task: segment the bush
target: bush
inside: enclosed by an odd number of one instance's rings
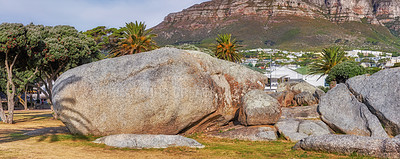
[[[336,81],[338,83],[344,83],[347,79],[360,75],[365,74],[367,73],[366,69],[354,62],[348,61],[335,65],[332,69],[328,74],[328,77],[326,78],[326,82],[329,83],[332,81]]]

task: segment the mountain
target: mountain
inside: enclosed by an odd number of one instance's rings
[[[354,48],[377,49],[395,51],[400,50],[400,0],[214,0],[195,5],[177,13],[172,13],[165,17],[164,21],[153,28],[153,32],[159,36],[155,39],[160,45],[190,43],[202,46],[207,46],[215,41],[216,35],[222,33],[230,33],[246,48],[266,47],[277,48],[292,50],[315,50],[332,45],[339,45],[349,48]]]

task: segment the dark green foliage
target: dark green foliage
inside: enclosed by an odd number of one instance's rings
[[[124,26],[123,38],[116,48],[112,50],[112,53],[108,56],[111,57],[115,57],[132,54],[139,53],[156,49],[158,47],[152,38],[156,37],[158,35],[151,33],[153,29],[146,29],[146,27],[145,23],[136,21],[135,23],[131,22],[126,24],[125,28]]]
[[[380,67],[369,67],[367,68],[366,69],[367,73],[372,75],[373,74],[383,69],[379,68]]]
[[[82,33],[89,37],[93,38],[98,46],[99,46],[100,51],[104,54],[108,54],[111,50],[117,47],[119,42],[125,37],[123,37],[124,31],[127,29],[123,28],[118,29],[114,28],[109,28],[109,29],[104,26],[98,26],[98,27],[88,30]]]
[[[354,62],[349,61],[345,61],[333,67],[332,69],[329,73],[327,79],[326,77],[326,82],[329,83],[332,81],[336,81],[338,83],[345,83],[346,80],[353,77],[360,75],[366,74],[367,73],[366,69]]]
[[[400,63],[395,63],[393,67],[391,68],[400,67]]]
[[[319,86],[317,87],[326,93],[329,91],[329,87]]]
[[[240,46],[236,44],[237,42],[234,38],[233,40],[231,34],[219,34],[216,40],[215,56],[218,58],[223,59],[229,61],[236,62],[240,62],[241,60],[241,56],[238,52],[237,54],[237,48]]]
[[[322,50],[322,55],[317,59],[310,65],[310,74],[315,75],[321,75],[321,77],[324,75],[329,74],[332,68],[336,65],[346,60],[346,56],[345,58],[346,53],[339,47],[329,47],[331,48],[326,48]]]

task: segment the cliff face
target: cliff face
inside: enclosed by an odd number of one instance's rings
[[[180,37],[184,39],[190,37],[197,36],[205,38],[209,34],[221,32],[221,28],[228,27],[240,23],[251,23],[249,24],[259,23],[266,31],[275,23],[282,23],[295,20],[297,19],[283,17],[295,17],[311,19],[323,19],[328,20],[334,23],[342,23],[354,21],[385,26],[390,29],[392,33],[398,36],[400,32],[400,0],[213,0],[196,5],[177,13],[172,13],[165,17],[165,20],[154,28],[155,32],[158,33],[160,38],[169,39],[173,42],[180,42],[173,37]]]

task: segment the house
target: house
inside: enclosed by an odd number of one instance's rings
[[[263,74],[267,76],[270,82],[266,85],[265,90],[268,91],[276,91],[277,88],[279,83],[293,81],[303,81],[303,75],[302,75],[291,69],[285,66],[281,66],[283,67],[272,67],[271,71],[267,69],[268,73]]]
[[[320,75],[303,75],[293,70],[295,69],[291,68],[287,67],[289,66],[284,66],[280,67],[272,67],[272,71],[270,74],[268,68],[266,73],[263,75],[267,76],[271,84],[267,84],[265,88],[266,91],[276,92],[279,83],[285,82],[298,81],[303,81],[307,82],[312,85],[317,87],[318,86],[326,86],[325,81],[327,75],[320,77]]]

